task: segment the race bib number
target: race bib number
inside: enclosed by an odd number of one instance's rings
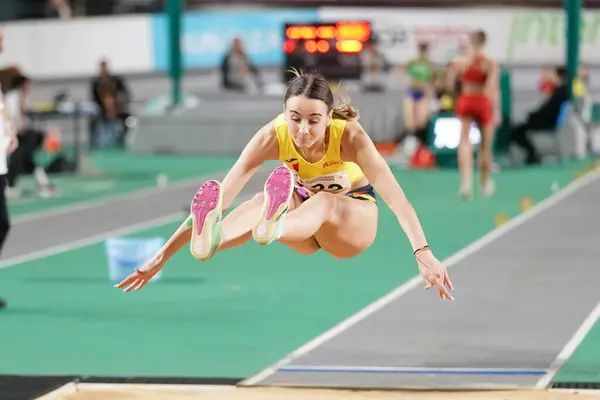
[[[333,193],[349,189],[351,186],[347,171],[341,171],[335,173],[323,175],[308,179],[302,179],[297,176],[296,180],[299,185],[315,193],[321,191],[325,191]]]

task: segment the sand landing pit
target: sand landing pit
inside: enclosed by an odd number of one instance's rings
[[[556,391],[534,390],[468,391],[364,391],[317,389],[257,388],[241,388],[214,386],[185,386],[170,387],[166,385],[118,385],[70,384],[52,394],[47,395],[37,400],[193,400],[335,400],[450,400],[600,400],[600,391]]]

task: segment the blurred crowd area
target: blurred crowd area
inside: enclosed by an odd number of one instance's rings
[[[1,0],[0,5],[0,21],[52,18],[70,19],[74,17],[97,16],[137,13],[158,13],[163,11],[166,0]],[[246,0],[182,0],[182,4],[186,10],[202,9],[207,7],[248,6],[306,7],[329,6],[367,6],[371,7],[382,6],[415,7],[496,6],[535,7],[562,7],[563,0],[530,0],[526,2],[522,0],[486,0],[482,1],[468,0],[330,0],[326,2],[318,0],[264,0],[253,2]],[[600,8],[600,0],[585,0],[585,7]]]
[[[73,108],[85,115],[84,140],[89,149],[126,148],[130,134],[136,128],[138,119],[158,109],[167,112],[171,88],[167,70],[144,77],[119,71],[120,59],[111,59],[99,51],[91,73],[79,74],[71,79],[67,77],[41,79],[21,65],[5,64],[0,55],[0,83],[13,124],[19,131],[20,146],[9,162],[7,198],[20,198],[19,177],[31,173],[38,183],[40,196],[52,196],[57,193],[49,177],[50,173],[72,172],[75,167],[61,150],[61,130],[70,129],[67,125],[47,124],[49,111],[73,115]],[[392,133],[379,141],[380,129],[368,127],[376,142],[392,142],[394,154],[401,162],[412,163],[431,148],[432,125],[440,115],[452,115],[461,79],[449,84],[454,59],[470,51],[470,30],[452,32],[448,44],[440,45],[443,34],[438,32],[433,44],[426,36],[409,45],[405,59],[393,60],[382,49],[382,44],[405,40],[405,32],[372,30],[357,57],[357,79],[331,79],[336,90],[375,95],[393,92],[386,102],[400,115],[393,120]],[[289,77],[286,68],[319,69],[317,44],[310,40],[300,40],[286,53],[286,65],[272,66],[259,65],[249,46],[256,52],[256,43],[248,44],[242,34],[227,39],[212,68],[183,68],[184,108],[192,114],[202,100],[204,105],[219,98],[210,94],[216,92],[238,96],[218,106],[223,110],[235,103],[255,106],[257,96],[267,97],[280,94],[282,86]],[[541,131],[555,132],[562,106],[568,101],[566,62],[528,66],[514,75],[514,65],[500,65],[513,83],[513,88],[504,87],[510,103],[518,102],[517,117],[511,118],[509,110],[503,110],[505,122],[504,130],[510,146],[520,149],[525,164],[541,164],[544,155],[529,135]],[[165,13],[165,0],[1,0],[0,17],[5,21],[42,18],[69,19],[78,17],[127,13]],[[582,54],[578,75],[572,82],[575,96],[582,101],[579,113],[587,125],[592,121],[590,107],[595,102],[593,88],[599,72],[586,62],[586,54]],[[185,0],[183,10],[224,9],[238,1]],[[411,1],[373,0],[368,5],[411,5]],[[530,6],[559,6],[559,2],[539,0],[526,4]],[[41,150],[53,153],[42,165],[35,154]],[[313,1],[283,2],[291,6],[315,6]],[[366,4],[357,1],[329,1],[327,5]],[[15,38],[5,37],[6,47],[14,46]],[[269,116],[258,110],[256,116],[266,122]],[[259,4],[278,5],[282,2],[266,0]],[[483,4],[465,1],[463,5],[479,7]],[[230,130],[229,120],[222,123],[223,131]],[[72,147],[76,141],[72,138],[62,143]],[[185,48],[194,48],[185,37]],[[259,3],[245,3],[245,10]],[[420,2],[414,6],[428,6],[430,2]],[[203,125],[199,119],[191,130]],[[272,38],[261,37],[262,43],[269,42]],[[205,45],[199,36],[197,47]],[[442,7],[450,2],[438,0]],[[452,6],[462,2],[454,0]]]

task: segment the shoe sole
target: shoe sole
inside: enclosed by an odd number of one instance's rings
[[[286,166],[282,166],[275,169],[271,174],[267,180],[264,187],[264,201],[260,216],[252,232],[254,240],[261,245],[265,245],[270,244],[273,240],[279,217],[289,205],[294,189],[294,181],[292,172]]]
[[[221,229],[220,222],[222,218],[222,191],[219,181],[209,180],[200,187],[191,203],[190,210],[192,217],[192,227],[190,249],[192,255],[199,260],[209,260],[221,244]]]

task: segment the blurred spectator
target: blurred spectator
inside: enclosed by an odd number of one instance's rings
[[[107,61],[104,60],[100,62],[100,69],[98,77],[94,78],[91,83],[92,98],[100,110],[100,115],[92,122],[91,133],[91,142],[92,146],[102,147],[115,145],[124,146],[127,131],[126,120],[130,115],[128,105],[131,99],[130,93],[123,78],[117,75],[111,73]]]
[[[2,120],[0,124],[0,185],[3,185],[0,189],[0,253],[2,250],[10,229],[10,223],[4,191],[5,181],[6,175],[8,171],[6,159],[8,155],[15,150],[15,148],[18,143],[15,136],[16,133],[12,127],[4,106],[4,97],[0,92],[0,108],[2,108]],[[4,36],[2,27],[0,27],[0,53],[3,52]],[[4,300],[0,298],[0,309],[4,308],[6,304]],[[0,85],[4,84],[0,80]],[[1,90],[5,87],[0,87]]]
[[[545,97],[549,96],[553,93],[556,88],[558,84],[559,79],[554,68],[544,68],[542,71],[539,83],[538,88],[541,94]]]
[[[512,140],[527,153],[526,162],[528,165],[539,164],[541,160],[539,153],[528,135],[529,131],[551,131],[555,126],[562,106],[569,98],[568,88],[566,80],[567,74],[566,68],[562,67],[555,68],[556,80],[556,88],[537,110],[530,112],[526,121],[512,128]]]
[[[588,67],[584,65],[580,65],[578,72],[578,75],[574,78],[572,90],[573,90],[573,94],[577,99],[578,101],[582,101],[586,98],[588,90],[589,84],[589,71]]]
[[[72,19],[72,12],[71,7],[68,0],[48,0],[47,12],[48,16],[52,18],[67,19]]]
[[[262,87],[262,84],[258,70],[248,57],[244,49],[242,41],[238,38],[233,38],[232,45],[230,51],[225,54],[221,63],[222,85],[224,89],[245,92],[251,91],[253,84],[255,89]]]
[[[579,103],[579,107],[581,114],[584,123],[588,124],[592,123],[592,119],[594,106],[594,101],[592,96],[590,92],[591,85],[590,78],[590,72],[589,67],[585,64],[581,64],[579,70],[579,75],[578,80],[581,86],[579,95],[578,97],[574,86],[574,95],[576,96]]]
[[[398,71],[401,75],[406,74],[409,80],[404,98],[404,121],[405,131],[401,137],[410,137],[417,134],[417,137],[422,137],[423,133],[427,126],[431,112],[431,102],[435,93],[435,83],[437,78],[438,72],[436,65],[432,62],[429,56],[429,44],[425,42],[418,43],[418,53],[416,57],[399,66]]]
[[[43,167],[36,164],[35,155],[45,140],[46,132],[31,127],[26,118],[26,109],[31,88],[30,80],[25,75],[16,75],[4,91],[7,116],[17,133],[19,147],[10,156],[6,181],[5,197],[9,199],[15,199],[20,197],[21,191],[17,184],[18,177],[25,173],[34,175],[37,186],[38,194],[42,197],[50,197],[54,195],[55,191]]]
[[[16,77],[23,75],[23,74],[19,67],[15,66],[7,66],[7,67],[0,69],[0,86],[3,93],[10,91],[14,82]]]
[[[585,64],[581,64],[579,70],[579,76],[582,81],[583,84],[587,87],[589,87],[590,81],[590,72],[589,67]]]
[[[375,91],[383,91],[385,84],[383,80],[385,75],[392,67],[392,66],[379,49],[377,39],[372,37],[370,40],[366,42],[363,52],[361,54],[361,65],[362,69],[361,76],[363,90],[368,92]]]

